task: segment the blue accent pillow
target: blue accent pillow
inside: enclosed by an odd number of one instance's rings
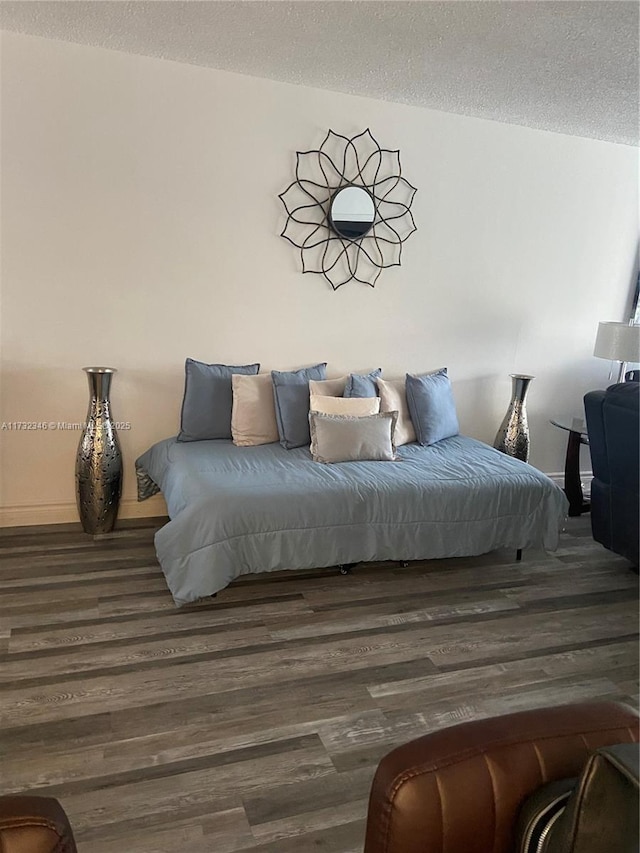
[[[309,380],[324,380],[326,376],[326,363],[322,363],[295,371],[284,372],[275,370],[271,372],[273,384],[277,426],[281,445],[286,449],[291,449],[302,446],[309,445],[311,440],[309,422],[310,393],[309,386]]]
[[[187,357],[185,364],[185,388],[181,412],[181,425],[177,440],[183,442],[216,439],[231,438],[232,388],[231,376],[235,373],[254,375],[259,372],[260,364],[233,366],[218,364],[206,364]]]
[[[365,398],[379,396],[376,380],[382,373],[382,369],[379,368],[366,375],[352,374],[349,375],[343,396],[350,397]]]
[[[459,425],[450,381],[445,368],[435,373],[423,375],[406,374],[406,393],[408,406],[418,443],[424,446],[433,444],[443,439],[459,434]]]

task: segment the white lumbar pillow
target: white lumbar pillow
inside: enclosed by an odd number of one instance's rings
[[[398,411],[398,417],[395,432],[395,445],[399,446],[416,441],[416,433],[411,419],[407,401],[405,386],[406,379],[392,380],[384,380],[378,377],[376,380],[380,396],[380,412],[387,412]]]
[[[354,417],[359,417],[372,415],[378,413],[380,409],[380,398],[376,397],[368,398],[349,398],[320,395],[311,393],[310,398],[310,411],[338,415],[348,415]]]
[[[270,373],[252,375],[232,374],[232,390],[233,396],[231,426],[233,443],[238,446],[252,446],[278,442],[279,436],[276,418],[272,378]]]

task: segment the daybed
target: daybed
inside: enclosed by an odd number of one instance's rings
[[[327,465],[313,461],[307,446],[288,450],[276,442],[253,447],[237,447],[228,439],[179,443],[174,437],[157,443],[136,461],[140,500],[162,490],[171,520],[155,534],[156,552],[175,602],[179,606],[219,592],[238,576],[246,573],[324,567],[365,561],[412,560],[478,555],[496,549],[555,548],[568,505],[562,490],[541,472],[476,440],[458,434],[427,447],[413,443],[398,447],[398,462],[358,461]]]

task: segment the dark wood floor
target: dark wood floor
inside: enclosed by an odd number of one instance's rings
[[[246,577],[204,604],[176,611],[154,557],[151,528],[131,528],[98,543],[78,532],[5,531],[0,540],[0,755],[0,789],[5,793],[25,790],[59,797],[70,815],[82,853],[161,853],[183,849],[193,853],[308,853],[361,853],[367,795],[377,761],[394,745],[449,724],[515,710],[596,697],[614,697],[638,704],[638,580],[624,561],[591,542],[588,517],[571,519],[556,554],[525,553],[522,564],[503,552],[477,558],[412,564],[407,570],[391,564],[360,567],[348,578],[332,570]]]

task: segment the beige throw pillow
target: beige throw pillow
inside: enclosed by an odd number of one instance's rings
[[[309,380],[309,389],[311,394],[336,397],[342,397],[344,393],[349,376],[346,375],[338,378],[323,380]]]
[[[416,433],[410,416],[405,389],[405,379],[391,380],[376,379],[380,397],[380,412],[387,412],[398,411],[398,416],[395,434],[395,445],[399,446],[416,441]]]
[[[396,450],[393,438],[397,416],[397,412],[381,413],[363,417],[356,417],[336,415],[330,415],[311,411],[309,418],[310,422],[311,444],[310,451],[315,462],[332,463],[351,461],[394,461],[396,457]]]
[[[276,419],[273,386],[271,373],[265,374],[249,375],[233,374],[231,378],[233,396],[231,426],[233,443],[238,446],[253,446],[276,442],[280,439]]]
[[[355,417],[366,416],[379,413],[380,407],[380,400],[378,397],[370,398],[348,398],[320,395],[311,393],[310,398],[310,410],[327,414],[344,415],[349,415]]]

